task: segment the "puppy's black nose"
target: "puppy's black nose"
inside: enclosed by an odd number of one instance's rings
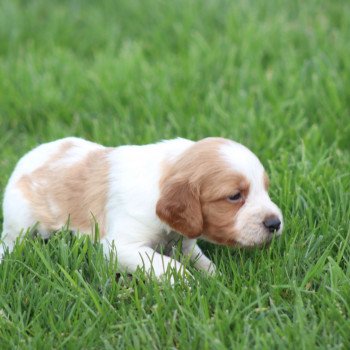
[[[264,222],[263,221],[264,226],[268,229],[270,233],[272,233],[279,230],[281,223],[280,219],[278,217],[274,216],[266,218]]]

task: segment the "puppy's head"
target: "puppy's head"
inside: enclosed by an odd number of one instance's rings
[[[160,183],[160,195],[156,209],[157,215],[174,230],[190,238],[202,238],[215,243],[242,246],[251,246],[260,245],[270,241],[274,235],[280,235],[283,227],[283,220],[281,211],[271,200],[268,194],[268,178],[261,163],[255,155],[243,145],[221,138],[208,138],[197,142],[172,163],[168,164]]]

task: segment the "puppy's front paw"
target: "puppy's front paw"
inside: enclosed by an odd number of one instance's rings
[[[165,273],[160,276],[159,275],[159,280],[163,282],[167,281],[168,282],[173,286],[177,283],[175,282],[180,282],[180,281],[186,284],[186,285],[190,285],[190,282],[194,280],[194,278],[192,274],[186,269],[182,270],[184,271],[172,271],[169,273]]]
[[[207,273],[212,276],[218,273],[217,270],[217,268],[215,264],[211,262],[208,267],[206,271],[206,273]]]

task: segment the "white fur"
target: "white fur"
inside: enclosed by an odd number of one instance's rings
[[[235,142],[221,146],[221,153],[233,170],[243,174],[248,180],[250,184],[250,188],[248,196],[245,200],[245,204],[240,210],[236,221],[235,228],[239,235],[237,238],[239,244],[243,246],[252,246],[264,242],[268,234],[261,224],[266,216],[271,215],[275,215],[280,219],[281,223],[280,229],[275,234],[280,235],[283,228],[283,218],[280,210],[271,200],[264,185],[264,168],[259,160],[254,153],[244,146]]]

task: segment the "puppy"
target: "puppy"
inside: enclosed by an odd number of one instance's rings
[[[179,272],[183,269],[182,264],[171,257],[171,247],[182,238],[182,253],[193,261],[194,266],[209,273],[215,272],[215,266],[202,252],[195,241],[199,238],[218,244],[243,247],[258,246],[270,241],[274,235],[281,235],[283,225],[281,211],[271,200],[268,194],[268,177],[257,157],[243,145],[223,138],[208,138],[195,142],[181,138],[142,146],[124,146],[109,148],[82,139],[70,137],[41,145],[26,154],[18,163],[6,187],[3,206],[4,219],[0,260],[5,248],[12,250],[15,241],[22,231],[36,225],[40,235],[45,238],[69,223],[71,231],[93,235],[96,221],[99,226],[100,240],[107,257],[113,247],[116,251],[119,266],[128,272],[134,272],[139,266],[159,277],[170,267]]]

